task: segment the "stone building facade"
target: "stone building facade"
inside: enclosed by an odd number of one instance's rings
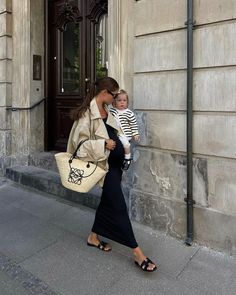
[[[124,187],[129,204],[130,215],[132,219],[176,237],[184,239],[186,234],[186,166],[186,70],[187,40],[186,36],[187,0],[108,0],[108,53],[109,75],[117,79],[122,87],[129,92],[132,106],[138,118],[141,134],[141,143],[134,147],[134,163],[124,180]],[[194,18],[196,22],[194,29],[194,36],[193,133],[193,142],[194,162],[193,173],[194,199],[196,203],[194,210],[194,233],[196,242],[225,251],[230,254],[236,254],[236,114],[236,2],[232,0],[194,0]],[[14,111],[6,107],[29,107],[47,95],[44,91],[48,76],[47,63],[42,63],[42,80],[33,80],[33,55],[39,55],[47,61],[46,41],[47,27],[45,20],[47,1],[39,0],[0,0],[0,154],[1,174],[8,165],[27,165],[29,154],[46,150],[44,137],[48,135],[45,125],[46,108],[43,103],[31,110]]]

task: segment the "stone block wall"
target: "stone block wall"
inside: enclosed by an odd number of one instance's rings
[[[0,0],[0,159],[1,159],[11,154],[11,113],[5,108],[11,105],[12,95],[11,96],[12,88],[12,11],[11,0]]]
[[[133,3],[134,40],[133,101],[133,106],[136,111],[141,128],[142,138],[140,145],[135,148],[135,159],[133,169],[129,175],[132,185],[130,196],[131,217],[140,222],[162,230],[171,235],[184,238],[186,233],[186,205],[184,201],[186,194],[186,71],[187,37],[185,22],[187,18],[187,0],[141,0]],[[194,158],[194,198],[196,202],[194,217],[195,239],[200,243],[234,254],[236,253],[236,229],[234,225],[236,221],[236,85],[236,21],[236,2],[232,0],[210,0],[200,1],[194,0],[194,17],[196,21],[194,32],[194,96],[193,100],[194,114],[193,146]]]
[[[14,21],[13,26],[13,100],[13,106],[24,107],[30,107],[44,97],[44,90],[43,75],[44,71],[43,66],[44,62],[44,1],[24,0],[19,1],[13,0],[13,17]],[[13,147],[12,154],[24,157],[35,151],[43,151],[44,147],[44,108],[42,104],[31,110],[19,111],[14,113],[12,124],[13,133],[12,138]],[[42,81],[37,81],[33,80],[33,55],[40,55],[42,63]]]
[[[44,0],[0,0],[0,148],[0,175],[4,174],[5,167],[16,164],[22,164],[27,165],[29,154],[35,151],[44,151],[44,108],[43,103],[34,109],[13,111],[5,108],[7,107],[26,108],[30,107],[44,97]],[[42,67],[42,81],[33,81],[33,55],[41,55]]]

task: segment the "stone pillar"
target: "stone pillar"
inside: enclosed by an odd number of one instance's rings
[[[109,75],[114,78],[118,80],[120,87],[125,89],[129,94],[130,102],[132,106],[133,79],[133,35],[134,37],[133,28],[133,1],[121,0],[109,0],[108,3],[108,26],[109,30],[108,34],[109,54]]]
[[[12,0],[13,4],[13,69],[12,106],[17,107],[29,107],[39,100],[43,97],[43,75],[41,81],[33,81],[33,55],[41,55],[42,66],[43,66],[44,54],[44,1],[42,0],[37,1],[29,0]],[[43,103],[32,110],[23,110],[12,112],[12,155],[16,156],[16,158],[21,159],[25,162],[27,159],[28,155],[34,151],[42,151],[44,147],[44,138],[43,134],[44,130],[44,123]]]
[[[44,3],[49,1],[39,0],[31,0],[31,63],[31,82],[30,95],[31,105],[41,100],[45,96],[44,89],[44,56],[45,52],[44,29],[44,20],[45,16]],[[30,134],[29,151],[30,153],[44,151],[44,102],[30,112]],[[41,80],[33,80],[33,55],[37,55],[41,56],[42,69],[41,74]]]
[[[120,88],[124,89],[128,92],[129,96],[129,107],[132,108],[133,102],[133,41],[134,37],[133,26],[133,17],[134,5],[133,1],[121,0],[108,0],[108,45],[109,67],[109,76],[113,77],[119,82]],[[129,193],[131,189],[132,185],[132,177],[129,173],[123,180],[122,184],[127,206],[129,209]]]
[[[4,158],[11,153],[11,119],[9,111],[5,110],[7,106],[11,105],[11,93],[12,77],[11,73],[12,53],[12,42],[11,9],[11,0],[0,0],[0,165],[3,166]]]
[[[109,74],[112,78],[113,77],[119,81],[121,73],[120,74],[121,65],[120,61],[121,55],[121,22],[120,15],[121,0],[111,0],[109,1],[108,2],[108,46],[109,68]]]
[[[28,107],[31,105],[30,96],[30,85],[31,79],[30,70],[31,66],[30,37],[30,0],[24,0],[20,1],[16,0],[12,0],[13,8],[13,70],[12,105],[14,107]],[[30,111],[17,111],[12,114],[12,152],[14,155],[27,156],[29,152],[29,141],[30,119]]]

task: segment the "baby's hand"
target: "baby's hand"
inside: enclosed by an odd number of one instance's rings
[[[136,142],[139,142],[140,140],[140,136],[138,135],[136,135],[133,137]]]
[[[107,139],[105,140],[106,144],[106,146],[105,144],[106,149],[110,150],[114,150],[116,146],[116,142],[111,139]]]

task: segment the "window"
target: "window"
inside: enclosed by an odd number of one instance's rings
[[[97,25],[96,26],[96,44],[95,48],[96,52],[95,56],[96,60],[96,78],[101,78],[107,76],[108,72],[108,41],[107,43],[108,37],[108,25],[107,27],[108,21],[108,16],[107,14],[103,14],[100,19]]]

